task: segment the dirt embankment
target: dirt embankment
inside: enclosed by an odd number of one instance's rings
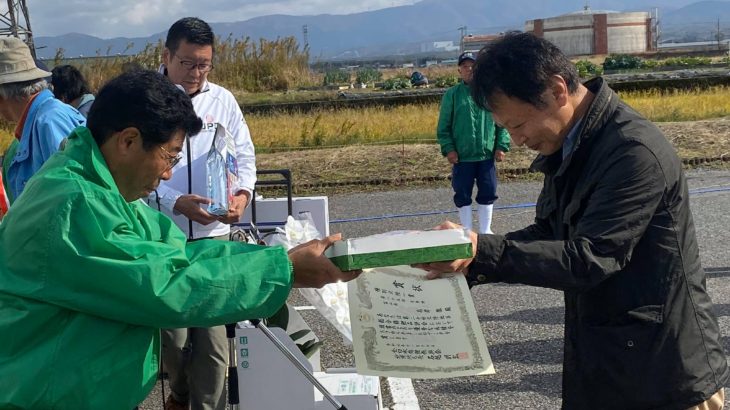
[[[258,169],[275,169],[288,168],[292,170],[294,185],[308,188],[296,190],[300,192],[319,192],[332,191],[332,188],[319,189],[315,186],[336,185],[338,191],[343,190],[352,191],[373,189],[372,185],[448,184],[443,180],[449,175],[450,167],[441,155],[437,144],[411,144],[405,145],[371,146],[357,145],[339,148],[260,154],[257,157]],[[704,157],[713,158],[730,156],[730,116],[725,118],[690,122],[657,123],[677,150],[680,157],[684,159]],[[522,147],[514,147],[505,161],[498,166],[502,170],[527,168],[536,154]],[[713,166],[730,167],[730,162],[713,164]],[[344,182],[357,182],[344,187],[339,186]]]

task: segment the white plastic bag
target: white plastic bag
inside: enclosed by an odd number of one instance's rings
[[[342,334],[348,344],[352,342],[352,334],[349,311],[347,283],[342,282],[327,284],[320,289],[306,288],[299,289],[300,293]],[[270,246],[283,245],[287,250],[302,243],[315,239],[321,239],[322,235],[318,231],[309,212],[299,214],[298,219],[289,216],[284,228],[277,228],[276,233],[265,238],[266,244]]]
[[[269,235],[264,238],[265,243],[269,246],[283,246],[288,250],[298,245],[314,239],[321,239],[322,237],[318,231],[309,213],[303,213],[299,215],[299,219],[294,219],[291,215],[287,217],[287,222],[283,228],[277,227],[275,233]]]
[[[327,284],[320,289],[308,288],[300,288],[300,293],[331,323],[342,335],[348,345],[352,343],[352,333],[349,310],[348,293],[347,283],[343,282]]]

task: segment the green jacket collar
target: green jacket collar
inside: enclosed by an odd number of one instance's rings
[[[117,185],[109,169],[105,159],[91,133],[89,129],[83,126],[80,126],[73,130],[68,139],[68,143],[64,152],[69,158],[80,163],[89,174],[89,179],[98,184],[107,188],[116,193],[119,193]]]

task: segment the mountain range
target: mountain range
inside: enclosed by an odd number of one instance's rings
[[[522,30],[526,20],[551,17],[576,11],[576,7],[559,2],[537,2],[533,0],[423,0],[410,5],[344,15],[325,14],[305,16],[275,15],[262,16],[239,22],[211,23],[213,30],[221,37],[229,36],[274,39],[293,35],[303,45],[303,26],[307,27],[310,52],[313,60],[326,60],[344,56],[371,56],[403,53],[407,50],[418,51],[418,45],[441,41],[459,42],[459,28],[464,26],[469,34],[491,34],[513,29]],[[605,0],[591,2],[590,7],[594,10],[635,11],[651,11],[658,7],[663,39],[686,40],[689,32],[690,40],[710,36],[716,29],[718,17],[722,28],[730,37],[730,1],[647,0]],[[155,43],[167,33],[162,31],[147,37],[103,39],[83,34],[73,33],[52,37],[36,37],[37,56],[45,59],[52,58],[61,47],[66,57],[88,56],[139,52],[148,43]]]

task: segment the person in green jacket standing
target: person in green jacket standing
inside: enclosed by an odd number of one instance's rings
[[[478,234],[492,233],[491,227],[493,204],[497,198],[496,191],[497,183],[495,163],[503,160],[510,147],[510,137],[506,130],[496,125],[490,113],[478,107],[472,99],[469,88],[472,78],[472,70],[477,56],[471,52],[463,52],[458,59],[458,69],[462,82],[448,89],[442,99],[437,129],[437,136],[442,154],[452,165],[452,186],[454,190],[454,202],[458,210],[461,225],[468,229],[472,229],[472,191],[476,181],[477,193],[476,198],[479,222]]]
[[[54,155],[29,181],[0,226],[0,409],[132,409],[143,401],[155,384],[160,360],[160,328],[205,327],[270,316],[284,304],[292,287],[319,287],[331,282],[352,280],[359,272],[341,272],[322,253],[338,236],[308,242],[287,253],[282,247],[264,247],[237,242],[205,241],[186,243],[186,236],[168,217],[140,201],[171,175],[171,168],[178,162],[185,134],[196,135],[203,126],[187,96],[163,76],[151,71],[133,71],[115,78],[102,88],[88,116],[88,127],[77,127],[70,135],[65,150]]]

